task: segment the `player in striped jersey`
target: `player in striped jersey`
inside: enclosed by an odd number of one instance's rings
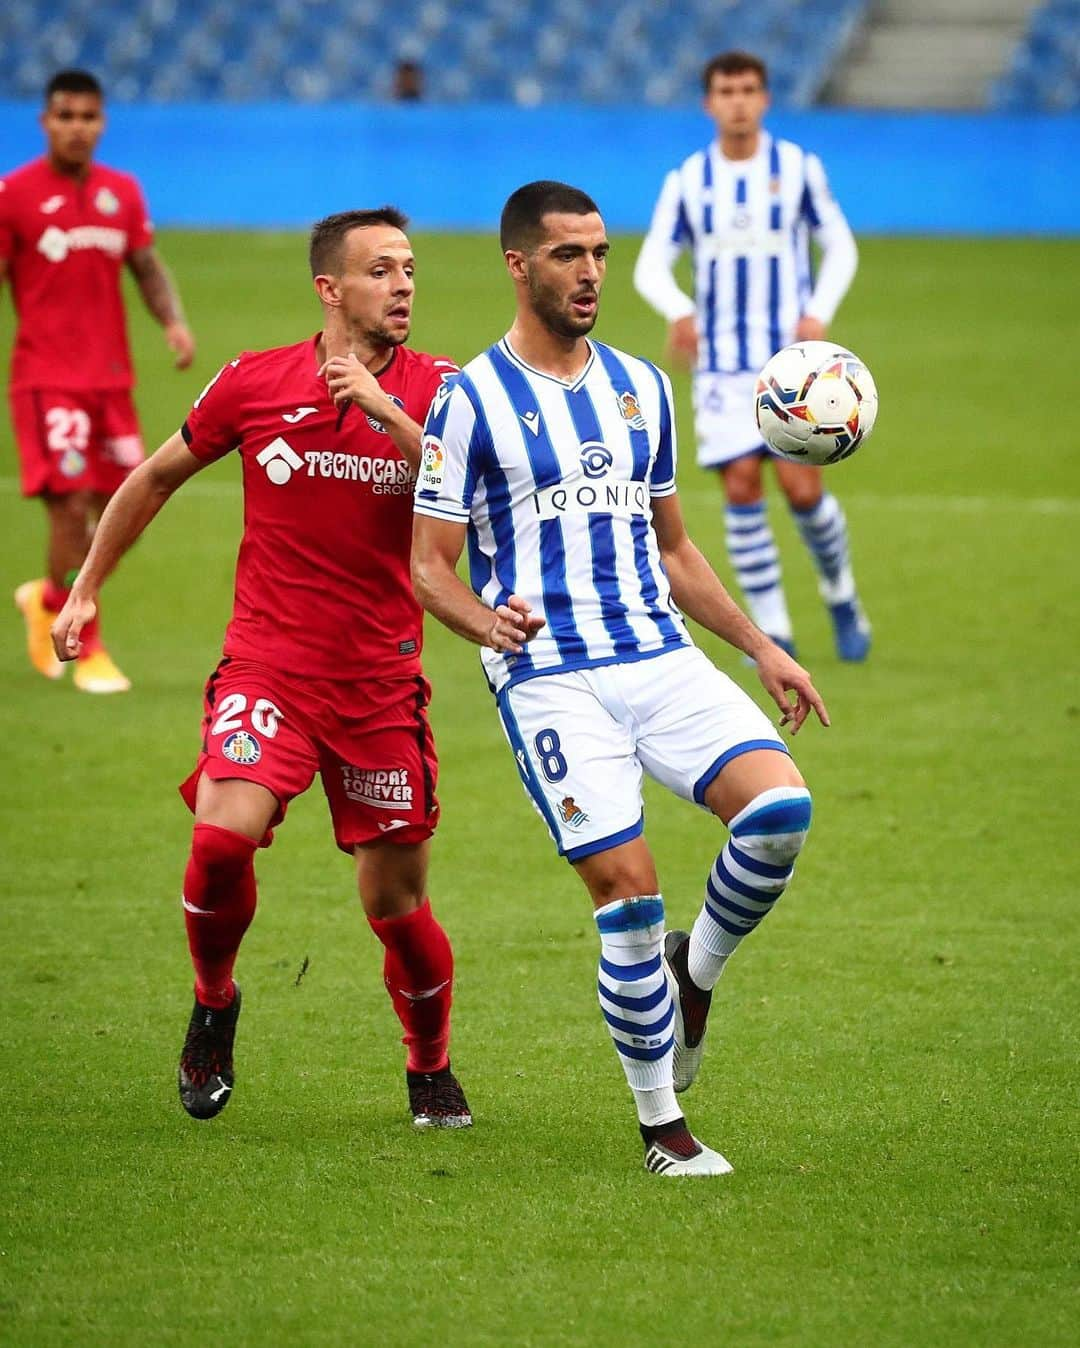
[[[671,355],[694,367],[694,400],[699,464],[719,471],[726,498],[726,540],[731,563],[756,623],[794,654],[792,626],[782,584],[779,556],[765,508],[761,464],[766,453],[753,413],[754,375],[778,349],[796,340],[821,340],[855,273],[858,255],[851,230],[830,191],[820,160],[789,141],[773,138],[761,126],[769,102],[766,65],[750,53],[734,51],[713,58],[704,69],[705,110],[716,122],[718,140],[689,157],[666,177],[633,275],[637,291],[668,320]],[[772,457],[778,478],[819,574],[819,589],[830,613],[839,658],[861,662],[870,650],[870,630],[859,601],[850,564],[845,516],[834,495],[824,490],[821,469]],[[694,255],[694,299],[681,290],[672,272],[675,261],[685,247]],[[818,274],[811,277],[810,238],[822,249]]]
[[[426,423],[414,506],[413,581],[421,604],[453,630],[476,643],[526,790],[557,845],[590,890],[600,939],[599,1001],[636,1102],[648,1170],[669,1176],[726,1174],[728,1162],[692,1137],[675,1097],[697,1074],[712,987],[735,947],[766,915],[786,884],[810,823],[810,796],[778,733],[755,704],[693,645],[681,611],[746,653],[794,732],[813,708],[826,725],[827,712],[808,674],[741,612],[686,534],[676,494],[676,437],[669,381],[654,365],[587,338],[596,320],[609,247],[602,219],[589,196],[562,183],[536,182],[517,190],[504,206],[500,238],[518,302],[512,330],[438,390]],[[694,932],[667,932],[655,864],[643,836],[642,771],[727,822],[732,836],[711,869]],[[467,539],[470,585],[454,570]]]

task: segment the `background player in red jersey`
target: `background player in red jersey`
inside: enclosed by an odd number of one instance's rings
[[[429,840],[437,822],[436,761],[426,710],[430,691],[421,671],[422,616],[410,583],[412,483],[420,458],[421,424],[451,362],[406,349],[414,292],[414,261],[401,212],[385,208],[334,215],[313,227],[309,260],[324,316],[324,331],[293,346],[237,356],[208,384],[180,430],[128,478],[103,514],[91,550],[53,629],[56,652],[63,660],[75,657],[102,582],[174,490],[201,468],[235,449],[242,458],[246,521],[237,564],[234,612],[226,634],[223,659],[206,686],[202,750],[195,771],[180,789],[196,818],[183,900],[197,996],[178,1072],[181,1100],[193,1117],[210,1118],[226,1104],[233,1085],[232,1044],[241,998],[232,976],[236,953],[256,906],[253,852],[268,843],[289,802],[321,774],[339,846],[357,859],[359,891],[369,922],[385,948],[384,979],[405,1033],[410,1104],[417,1126],[468,1126],[472,1116],[447,1057],[453,970],[452,949],[426,898]]]
[[[48,629],[67,598],[69,581],[86,556],[93,524],[110,496],[144,455],[131,392],[133,381],[121,290],[122,266],[131,269],[149,311],[161,323],[179,369],[188,368],[194,357],[194,341],[183,319],[178,295],[152,244],[153,232],[136,179],[92,161],[105,124],[102,89],[95,77],[81,70],[60,71],[49,83],[41,123],[47,140],[47,154],[0,179],[0,282],[10,277],[18,321],[9,392],[12,419],[20,457],[23,494],[42,498],[48,515],[47,576],[19,586],[15,600],[25,619],[30,662],[47,678],[60,678],[64,668],[54,654]],[[123,692],[131,686],[105,651],[95,624],[83,631],[83,648],[75,669],[75,684],[85,692]]]

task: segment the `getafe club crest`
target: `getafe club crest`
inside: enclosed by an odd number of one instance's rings
[[[249,732],[242,730],[233,733],[223,742],[222,752],[225,757],[238,765],[251,766],[257,763],[261,757],[261,746],[257,738]]]
[[[59,470],[64,477],[71,478],[79,477],[86,470],[86,457],[76,449],[69,448],[64,451],[59,463]]]
[[[631,391],[626,391],[618,395],[617,401],[623,418],[633,430],[645,430],[647,424],[636,397]]]
[[[108,187],[103,187],[97,193],[94,202],[96,209],[101,213],[108,216],[116,215],[120,208],[120,202],[114,193]]]

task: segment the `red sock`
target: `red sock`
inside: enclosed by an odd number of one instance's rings
[[[447,935],[432,913],[429,900],[425,899],[420,907],[405,915],[382,919],[369,917],[369,924],[385,948],[384,980],[395,1011],[405,1031],[403,1041],[407,1048],[407,1071],[436,1072],[447,1066],[453,979],[453,954]]]
[[[84,626],[80,634],[81,647],[80,658],[84,658],[94,653],[102,648],[99,623],[100,615],[100,601],[98,601],[98,612],[91,621]],[[60,613],[70,594],[70,588],[58,586],[50,579],[46,579],[42,591],[42,605],[49,613]]]
[[[70,588],[56,585],[51,579],[46,578],[42,590],[42,602],[45,609],[52,613],[60,613],[70,594]]]
[[[192,848],[184,879],[184,908],[189,948],[196,976],[195,993],[201,1004],[221,1009],[231,1003],[234,993],[232,973],[239,946],[255,912],[256,888],[253,860],[257,842],[230,830],[205,823],[195,823]]]

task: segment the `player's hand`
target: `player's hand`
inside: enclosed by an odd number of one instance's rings
[[[781,710],[780,728],[790,727],[792,735],[796,734],[812,708],[823,726],[830,726],[830,719],[824,702],[814,686],[810,674],[776,644],[770,642],[760,651],[755,653],[757,671],[762,684]],[[795,694],[794,705],[791,699],[791,691]]]
[[[795,337],[797,341],[814,341],[825,340],[827,331],[825,322],[817,318],[809,315],[803,315],[798,321],[795,331]]]
[[[510,595],[505,605],[498,606],[494,611],[494,621],[489,630],[486,643],[490,648],[500,652],[516,654],[521,654],[525,644],[535,636],[545,624],[545,619],[532,616],[531,606],[520,596]]]
[[[696,366],[698,351],[698,335],[696,321],[694,315],[687,315],[670,324],[668,331],[668,350],[673,361],[684,368],[692,369]]]
[[[177,369],[184,370],[191,366],[195,356],[195,342],[192,334],[184,322],[176,321],[165,326],[164,331],[166,343],[175,356],[174,364]]]
[[[388,398],[373,374],[351,351],[348,355],[331,357],[320,368],[319,375],[325,379],[333,402],[339,408],[349,402],[355,402],[364,411],[376,417],[387,410]]]
[[[73,590],[63,608],[54,621],[50,630],[55,653],[60,661],[69,661],[75,659],[80,653],[82,646],[80,634],[84,627],[93,619],[97,612],[96,603],[91,599],[78,596]]]

